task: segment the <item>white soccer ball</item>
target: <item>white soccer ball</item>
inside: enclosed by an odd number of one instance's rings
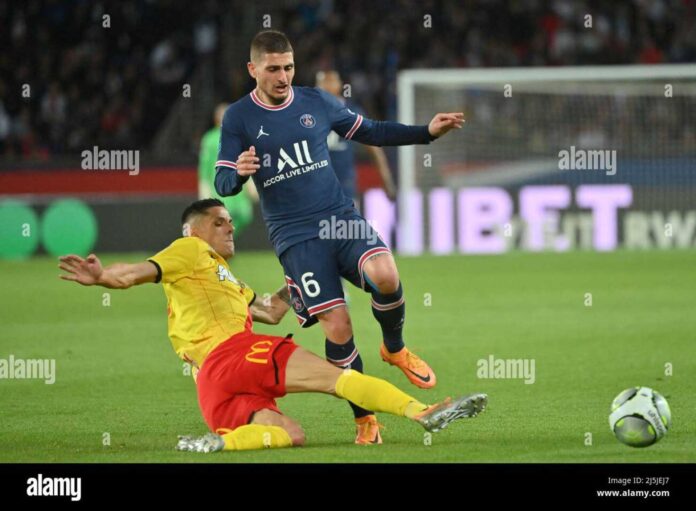
[[[664,437],[671,425],[671,414],[669,406],[665,398],[657,392],[647,387],[632,387],[620,393],[612,402],[609,423],[611,429],[619,441],[633,447],[648,447]]]

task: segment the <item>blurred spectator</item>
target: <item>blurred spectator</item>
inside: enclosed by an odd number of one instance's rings
[[[5,109],[2,101],[0,101],[0,154],[4,153],[5,149],[5,145],[9,137],[11,125],[11,118],[7,113]]]
[[[430,67],[479,67],[657,63],[696,62],[696,2],[688,0],[624,0],[613,2],[597,0],[517,0],[461,1],[357,0],[338,2],[331,0],[304,0],[302,9],[287,7],[279,24],[288,34],[296,49],[298,66],[296,82],[310,84],[316,70],[335,68],[341,71],[370,115],[381,118],[395,117],[393,94],[395,80],[390,65],[393,55],[398,55],[398,69]],[[322,35],[320,42],[307,36],[311,30]],[[431,16],[432,28],[425,27],[424,15]],[[588,14],[591,27],[586,27]]]
[[[235,12],[234,20],[248,20],[244,9],[253,9],[257,18],[272,12],[273,28],[284,30],[293,42],[298,64],[295,82],[299,85],[312,85],[317,70],[338,69],[368,114],[379,119],[396,117],[395,85],[398,69],[434,67],[538,66],[696,62],[696,3],[692,0],[441,0],[288,0],[248,2],[240,0],[204,0],[198,5],[170,0],[123,0],[116,2],[81,0],[26,0],[0,3],[0,46],[15,50],[0,52],[0,156],[28,158],[47,151],[76,153],[92,144],[147,147],[182,90],[180,86],[198,62],[217,51],[237,28],[223,26],[223,13]],[[244,64],[227,62],[218,64],[219,97],[240,97],[250,84]],[[31,98],[21,96],[23,84],[31,86]],[[105,14],[110,15],[110,29],[102,26]],[[586,27],[587,15],[591,15],[591,27]]]
[[[27,0],[20,2],[0,2],[0,45],[5,49],[0,55],[0,97],[3,107],[0,113],[0,157],[28,159],[46,154],[77,153],[97,143],[105,147],[144,147],[152,138],[173,103],[180,95],[180,83],[194,68],[194,36],[199,53],[214,52],[217,43],[214,11],[223,5],[223,1],[211,0],[212,10],[171,1],[127,0],[112,2],[84,0]]]

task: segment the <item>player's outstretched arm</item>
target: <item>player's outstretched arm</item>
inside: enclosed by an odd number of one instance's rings
[[[408,125],[390,121],[379,121],[373,120],[351,110],[344,104],[327,92],[316,89],[326,108],[332,129],[342,137],[368,145],[377,146],[398,146],[418,144],[428,144],[453,129],[458,129],[462,127],[464,122],[463,112],[437,113],[428,125]]]
[[[463,113],[437,113],[428,125],[407,125],[396,122],[386,121],[376,121],[357,115],[357,119],[352,120],[356,114],[347,114],[331,126],[343,137],[365,144],[375,146],[396,146],[418,144],[427,144],[454,129],[461,129],[464,122]],[[348,130],[349,122],[352,127]]]
[[[289,309],[291,301],[287,287],[283,286],[273,295],[267,299],[254,301],[250,307],[250,311],[252,315],[252,320],[267,324],[278,324]]]
[[[150,262],[145,262],[133,264],[123,263],[116,263],[104,268],[97,255],[91,254],[85,259],[75,255],[60,256],[59,268],[67,273],[58,276],[64,280],[73,281],[86,286],[96,285],[113,289],[125,289],[132,286],[148,282],[156,282],[158,274],[156,266]]]

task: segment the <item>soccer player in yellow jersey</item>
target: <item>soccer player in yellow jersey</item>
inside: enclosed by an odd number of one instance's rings
[[[406,394],[388,382],[347,369],[343,370],[295,344],[290,338],[256,334],[252,330],[253,321],[276,325],[288,310],[290,301],[287,288],[283,287],[264,303],[258,299],[251,289],[233,275],[227,262],[234,254],[233,223],[223,203],[216,199],[202,199],[188,206],[182,216],[183,236],[147,261],[134,264],[117,263],[104,268],[95,254],[84,259],[74,254],[60,257],[61,278],[81,284],[123,289],[140,284],[162,282],[168,301],[168,333],[177,355],[198,370],[196,382],[200,407],[205,420],[212,432],[198,438],[181,436],[176,449],[203,452],[297,446],[304,444],[304,434],[299,424],[279,411],[275,399],[289,392],[320,392],[346,399],[362,407],[405,417],[419,423],[428,431],[439,431],[455,419],[475,416],[485,408],[488,396],[479,393],[429,406]]]

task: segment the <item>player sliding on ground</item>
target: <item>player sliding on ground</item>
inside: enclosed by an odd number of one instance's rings
[[[483,410],[487,402],[486,394],[476,394],[428,406],[411,397],[387,382],[349,369],[342,370],[295,344],[290,337],[278,337],[252,333],[252,321],[276,325],[288,310],[290,299],[285,285],[267,301],[257,300],[254,292],[231,273],[227,260],[234,256],[233,226],[229,213],[218,199],[205,199],[192,203],[182,214],[184,236],[145,262],[133,264],[117,263],[104,268],[95,254],[84,259],[73,254],[61,257],[59,267],[66,272],[61,278],[88,286],[95,285],[116,289],[125,289],[135,285],[162,282],[168,302],[168,331],[173,346],[178,356],[198,370],[196,381],[200,408],[211,433],[200,438],[180,437],[177,449],[203,452],[297,446],[304,444],[304,434],[299,424],[281,413],[274,400],[290,392],[321,392],[348,400],[360,406],[405,417],[419,423],[428,431],[439,431],[455,419],[473,417]]]
[[[292,46],[284,34],[276,31],[261,31],[252,40],[248,70],[257,83],[253,92],[229,106],[223,118],[215,186],[221,197],[239,194],[251,176],[259,193],[264,219],[277,255],[284,269],[295,311],[303,328],[319,321],[326,336],[325,355],[333,365],[363,371],[363,363],[355,345],[351,322],[342,290],[341,277],[372,295],[372,313],[381,326],[383,342],[379,350],[382,360],[398,367],[414,385],[427,389],[436,385],[436,377],[429,365],[405,347],[402,334],[405,315],[403,290],[394,260],[387,246],[371,229],[355,208],[351,197],[345,196],[331,164],[326,138],[332,130],[343,138],[375,146],[427,144],[451,130],[462,128],[463,113],[438,113],[428,125],[408,126],[393,122],[373,121],[352,111],[331,94],[316,88],[292,86],[295,68]],[[381,443],[378,423],[372,411],[353,405],[358,431],[356,443]],[[336,226],[335,232],[323,230],[326,225]],[[351,232],[346,232],[345,226],[358,226]]]

